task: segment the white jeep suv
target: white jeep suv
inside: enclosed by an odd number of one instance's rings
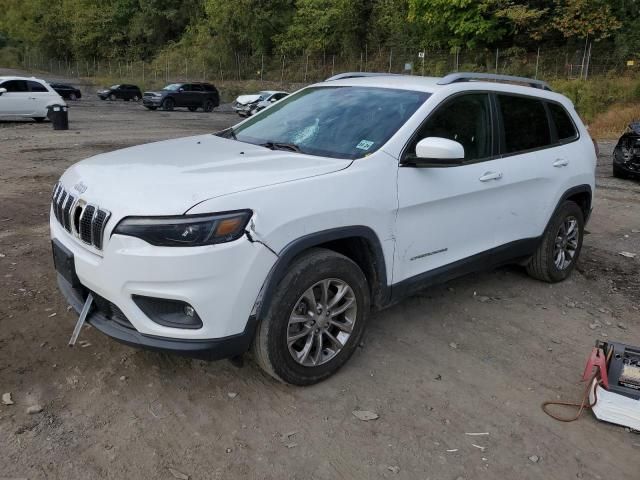
[[[551,92],[543,82],[515,77],[479,76],[475,74],[454,74],[441,78],[382,75],[325,82],[306,87],[234,127],[212,134],[142,145],[96,156],[68,168],[54,189],[50,227],[60,289],[79,312],[83,307],[92,326],[120,341],[137,346],[211,358],[236,357],[250,350],[258,364],[274,378],[296,385],[312,384],[331,375],[347,361],[361,340],[371,311],[383,308],[420,289],[469,272],[512,262],[524,264],[530,275],[547,282],[564,280],[576,265],[592,203],[596,154],[588,133],[567,97]]]
[[[29,117],[39,122],[44,121],[47,116],[49,106],[57,105],[65,106],[66,104],[59,94],[48,85],[45,81],[31,77],[14,77],[0,76],[0,116],[23,117]]]

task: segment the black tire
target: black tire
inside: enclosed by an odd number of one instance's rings
[[[70,93],[68,97],[70,101],[71,100],[73,101],[77,100],[77,97],[75,93]]]
[[[580,255],[584,234],[584,215],[582,210],[579,205],[572,201],[565,201],[557,210],[546,229],[541,243],[534,254],[526,265],[527,273],[534,278],[545,282],[554,283],[565,280],[571,273],[575,267]],[[554,251],[557,247],[556,243],[562,234],[561,228],[566,221],[569,221],[574,218],[577,222],[577,235],[575,251],[571,259],[569,264],[561,268],[556,264],[556,259],[554,255]]]
[[[370,298],[369,287],[365,276],[356,263],[341,254],[325,249],[312,249],[295,260],[277,287],[267,311],[257,329],[252,346],[252,350],[255,361],[266,373],[283,382],[300,386],[314,384],[328,378],[343,366],[355,351],[363,336],[370,310]],[[326,279],[335,279],[346,283],[352,289],[357,307],[353,329],[344,346],[329,360],[316,366],[305,366],[297,362],[290,353],[287,341],[290,316],[304,293],[317,283]]]
[[[614,162],[613,165],[613,176],[617,178],[623,179],[627,179],[629,178],[629,174],[621,167]]]
[[[193,106],[189,106],[188,109],[190,112],[194,112],[197,111],[198,107]]]
[[[213,101],[209,99],[210,100],[205,100],[205,101],[203,105],[203,111],[206,112],[212,112],[215,106]]]
[[[153,106],[148,106],[144,107],[146,108],[153,111],[157,110],[157,107]]]
[[[33,118],[37,123],[41,123],[44,122],[44,121],[46,117],[33,117]]]
[[[111,101],[115,101],[117,98],[115,94],[110,94],[109,96],[109,100]]]
[[[174,109],[175,105],[175,101],[171,98],[167,98],[162,102],[161,106],[163,110],[167,111],[171,111]]]
[[[137,94],[133,96],[132,100],[136,102],[138,102],[140,98]]]

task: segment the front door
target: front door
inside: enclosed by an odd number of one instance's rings
[[[436,168],[399,167],[398,176],[398,195],[399,207],[396,230],[396,244],[393,282],[397,283],[486,251],[496,246],[495,223],[508,199],[501,196],[502,174],[499,168],[499,159],[494,158],[497,143],[494,139],[493,116],[489,94],[480,92],[457,95],[438,106],[421,127],[410,144],[405,154],[415,154],[415,144],[425,137],[439,137],[457,141],[465,148],[465,163],[459,166]]]

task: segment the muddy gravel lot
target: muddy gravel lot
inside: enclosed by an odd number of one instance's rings
[[[276,383],[249,362],[239,369],[226,361],[206,362],[128,348],[86,326],[81,333],[82,346],[66,347],[77,317],[57,291],[48,235],[48,210],[52,185],[69,165],[88,156],[136,144],[215,131],[238,121],[232,113],[151,112],[132,102],[102,102],[89,97],[70,105],[71,130],[56,133],[49,123],[0,121],[0,393],[11,393],[13,405],[0,404],[0,477],[18,478],[297,479],[572,479],[640,479],[640,436],[617,426],[597,422],[589,412],[575,423],[560,423],[546,416],[539,407],[544,400],[580,398],[583,388],[579,377],[596,338],[640,344],[640,183],[611,178],[611,143],[602,143],[595,207],[577,272],[563,284],[549,285],[532,280],[519,267],[508,267],[466,277],[426,291],[372,317],[363,345],[345,367],[330,380],[309,388],[295,388]],[[379,419],[365,422],[352,415],[356,409],[377,412]],[[622,250],[639,254],[634,259],[619,255]]]

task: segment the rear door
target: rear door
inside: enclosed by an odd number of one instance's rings
[[[497,168],[504,174],[502,179],[504,208],[499,210],[495,232],[498,243],[502,245],[522,240],[538,238],[542,234],[546,226],[549,206],[557,201],[557,193],[560,188],[558,154],[553,147],[554,141],[545,103],[542,99],[514,94],[499,93],[495,94],[499,122],[501,159],[497,161]]]
[[[188,102],[189,102],[189,106],[198,107],[202,106],[204,102],[205,91],[202,85],[198,84],[191,84],[190,86]]]
[[[33,107],[29,98],[31,93],[28,90],[27,82],[24,80],[9,80],[2,83],[0,87],[5,88],[7,91],[0,96],[0,114],[7,115],[29,115]]]

